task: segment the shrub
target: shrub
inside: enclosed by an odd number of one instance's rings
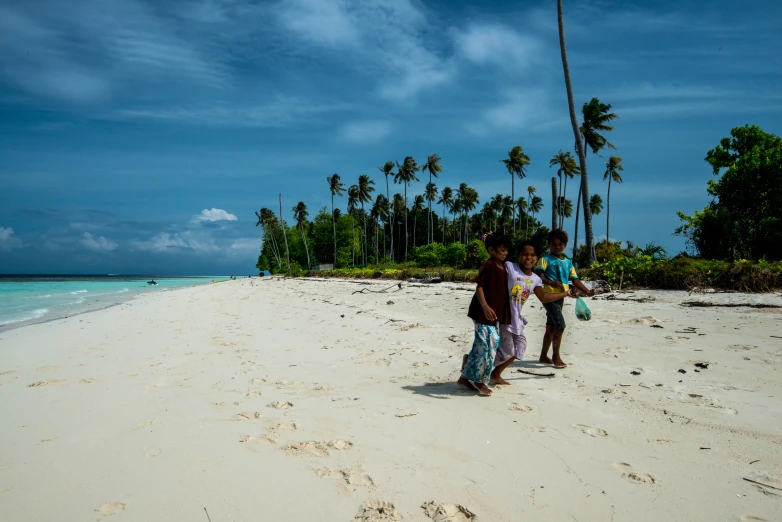
[[[478,268],[490,257],[483,242],[477,239],[474,239],[469,241],[466,247],[466,256],[464,266],[468,268]]]
[[[465,265],[466,255],[466,247],[460,243],[453,243],[446,246],[441,257],[442,264],[458,269],[463,267]]]
[[[409,257],[416,262],[417,265],[421,267],[432,267],[441,266],[443,263],[442,259],[445,252],[445,247],[438,243],[432,243],[427,245],[416,247],[413,249]]]

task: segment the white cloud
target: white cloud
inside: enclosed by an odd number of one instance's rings
[[[110,252],[114,250],[118,247],[117,243],[103,236],[96,237],[89,233],[85,232],[80,242],[84,247],[97,252]]]
[[[339,132],[339,136],[346,141],[358,143],[370,143],[378,141],[388,136],[392,129],[392,124],[386,121],[375,120],[371,121],[358,121],[348,123],[341,128]]]
[[[197,234],[192,231],[186,231],[179,233],[172,233],[162,232],[145,241],[132,241],[131,246],[136,250],[166,253],[171,253],[180,251],[184,249],[200,252],[215,252],[220,250],[219,246],[215,244],[215,240],[210,234],[206,233]]]
[[[480,64],[491,64],[512,69],[524,69],[544,60],[543,47],[542,43],[537,37],[521,34],[501,24],[475,24],[458,33],[457,44],[463,56],[469,61]]]
[[[13,228],[7,227],[9,228],[0,227],[0,250],[5,251],[10,251],[16,248],[20,248],[22,246],[22,242],[18,238],[14,237],[14,232]]]
[[[229,247],[230,251],[234,251],[237,253],[242,253],[250,251],[255,252],[260,251],[261,242],[261,238],[238,238],[233,241]]]
[[[200,215],[196,216],[196,220],[201,221],[207,221],[211,222],[222,221],[236,221],[238,218],[234,215],[229,213],[222,209],[212,208],[211,210],[207,209],[203,209]]]
[[[506,91],[501,95],[501,103],[484,110],[481,119],[475,122],[471,122],[466,125],[467,130],[477,135],[486,135],[495,129],[512,130],[523,128],[529,130],[541,131],[552,128],[559,128],[566,127],[569,123],[566,104],[560,100],[552,96],[550,92],[539,89]],[[559,106],[555,103],[560,101]]]

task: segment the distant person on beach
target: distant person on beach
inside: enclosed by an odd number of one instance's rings
[[[548,244],[550,253],[540,258],[533,271],[541,277],[544,287],[544,291],[548,293],[556,293],[567,292],[571,284],[590,297],[595,295],[594,290],[588,289],[579,279],[571,260],[563,253],[568,243],[568,234],[559,228],[550,232],[548,236]],[[568,367],[561,359],[561,346],[562,338],[566,325],[562,310],[564,303],[564,298],[552,302],[544,303],[543,305],[547,313],[546,331],[543,342],[540,358],[540,362],[547,364],[553,364],[555,368],[562,369]],[[548,349],[553,346],[553,360],[548,357]]]
[[[491,258],[480,268],[476,281],[477,287],[468,310],[468,316],[474,321],[474,342],[471,350],[463,361],[462,373],[457,383],[462,386],[475,388],[481,395],[491,395],[491,391],[487,386],[493,366],[494,357],[500,341],[498,326],[510,323],[510,302],[508,298],[507,276],[504,264],[510,242],[503,236],[491,234],[485,238],[485,245]]]
[[[524,328],[528,321],[522,316],[522,307],[533,292],[544,305],[573,295],[566,291],[554,293],[546,293],[543,289],[543,283],[539,276],[532,271],[538,260],[538,256],[535,246],[529,240],[521,243],[519,249],[518,264],[507,260],[504,264],[507,275],[511,313],[511,319],[509,323],[500,326],[500,344],[495,356],[494,368],[490,376],[491,383],[509,385],[501,376],[502,372],[515,360],[522,360],[526,350],[526,338],[524,334]]]

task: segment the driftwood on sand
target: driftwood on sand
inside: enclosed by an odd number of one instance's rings
[[[763,303],[717,303],[702,301],[689,301],[680,303],[680,306],[689,307],[719,307],[738,308],[742,307],[749,308],[782,308],[782,305],[769,304]]]

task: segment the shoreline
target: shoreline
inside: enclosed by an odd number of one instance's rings
[[[473,286],[460,283],[391,286],[388,281],[347,281],[275,277],[233,281],[139,295],[134,303],[0,333],[0,448],[0,519],[21,522],[44,520],[173,521],[204,519],[204,507],[212,520],[289,520],[391,520],[394,513],[406,520],[432,520],[427,512],[472,512],[484,520],[741,520],[774,520],[781,500],[772,487],[782,487],[782,411],[781,346],[768,335],[782,335],[782,314],[777,310],[728,307],[701,309],[682,307],[686,291],[635,292],[645,303],[590,299],[593,321],[577,322],[569,305],[563,355],[570,368],[558,372],[536,362],[545,318],[539,302],[528,301],[527,357],[505,371],[511,385],[498,388],[486,399],[456,386],[459,361],[472,342],[472,325],[465,315]],[[697,297],[728,304],[749,300],[776,303],[778,295],[717,294]],[[295,501],[306,490],[309,502]]]

